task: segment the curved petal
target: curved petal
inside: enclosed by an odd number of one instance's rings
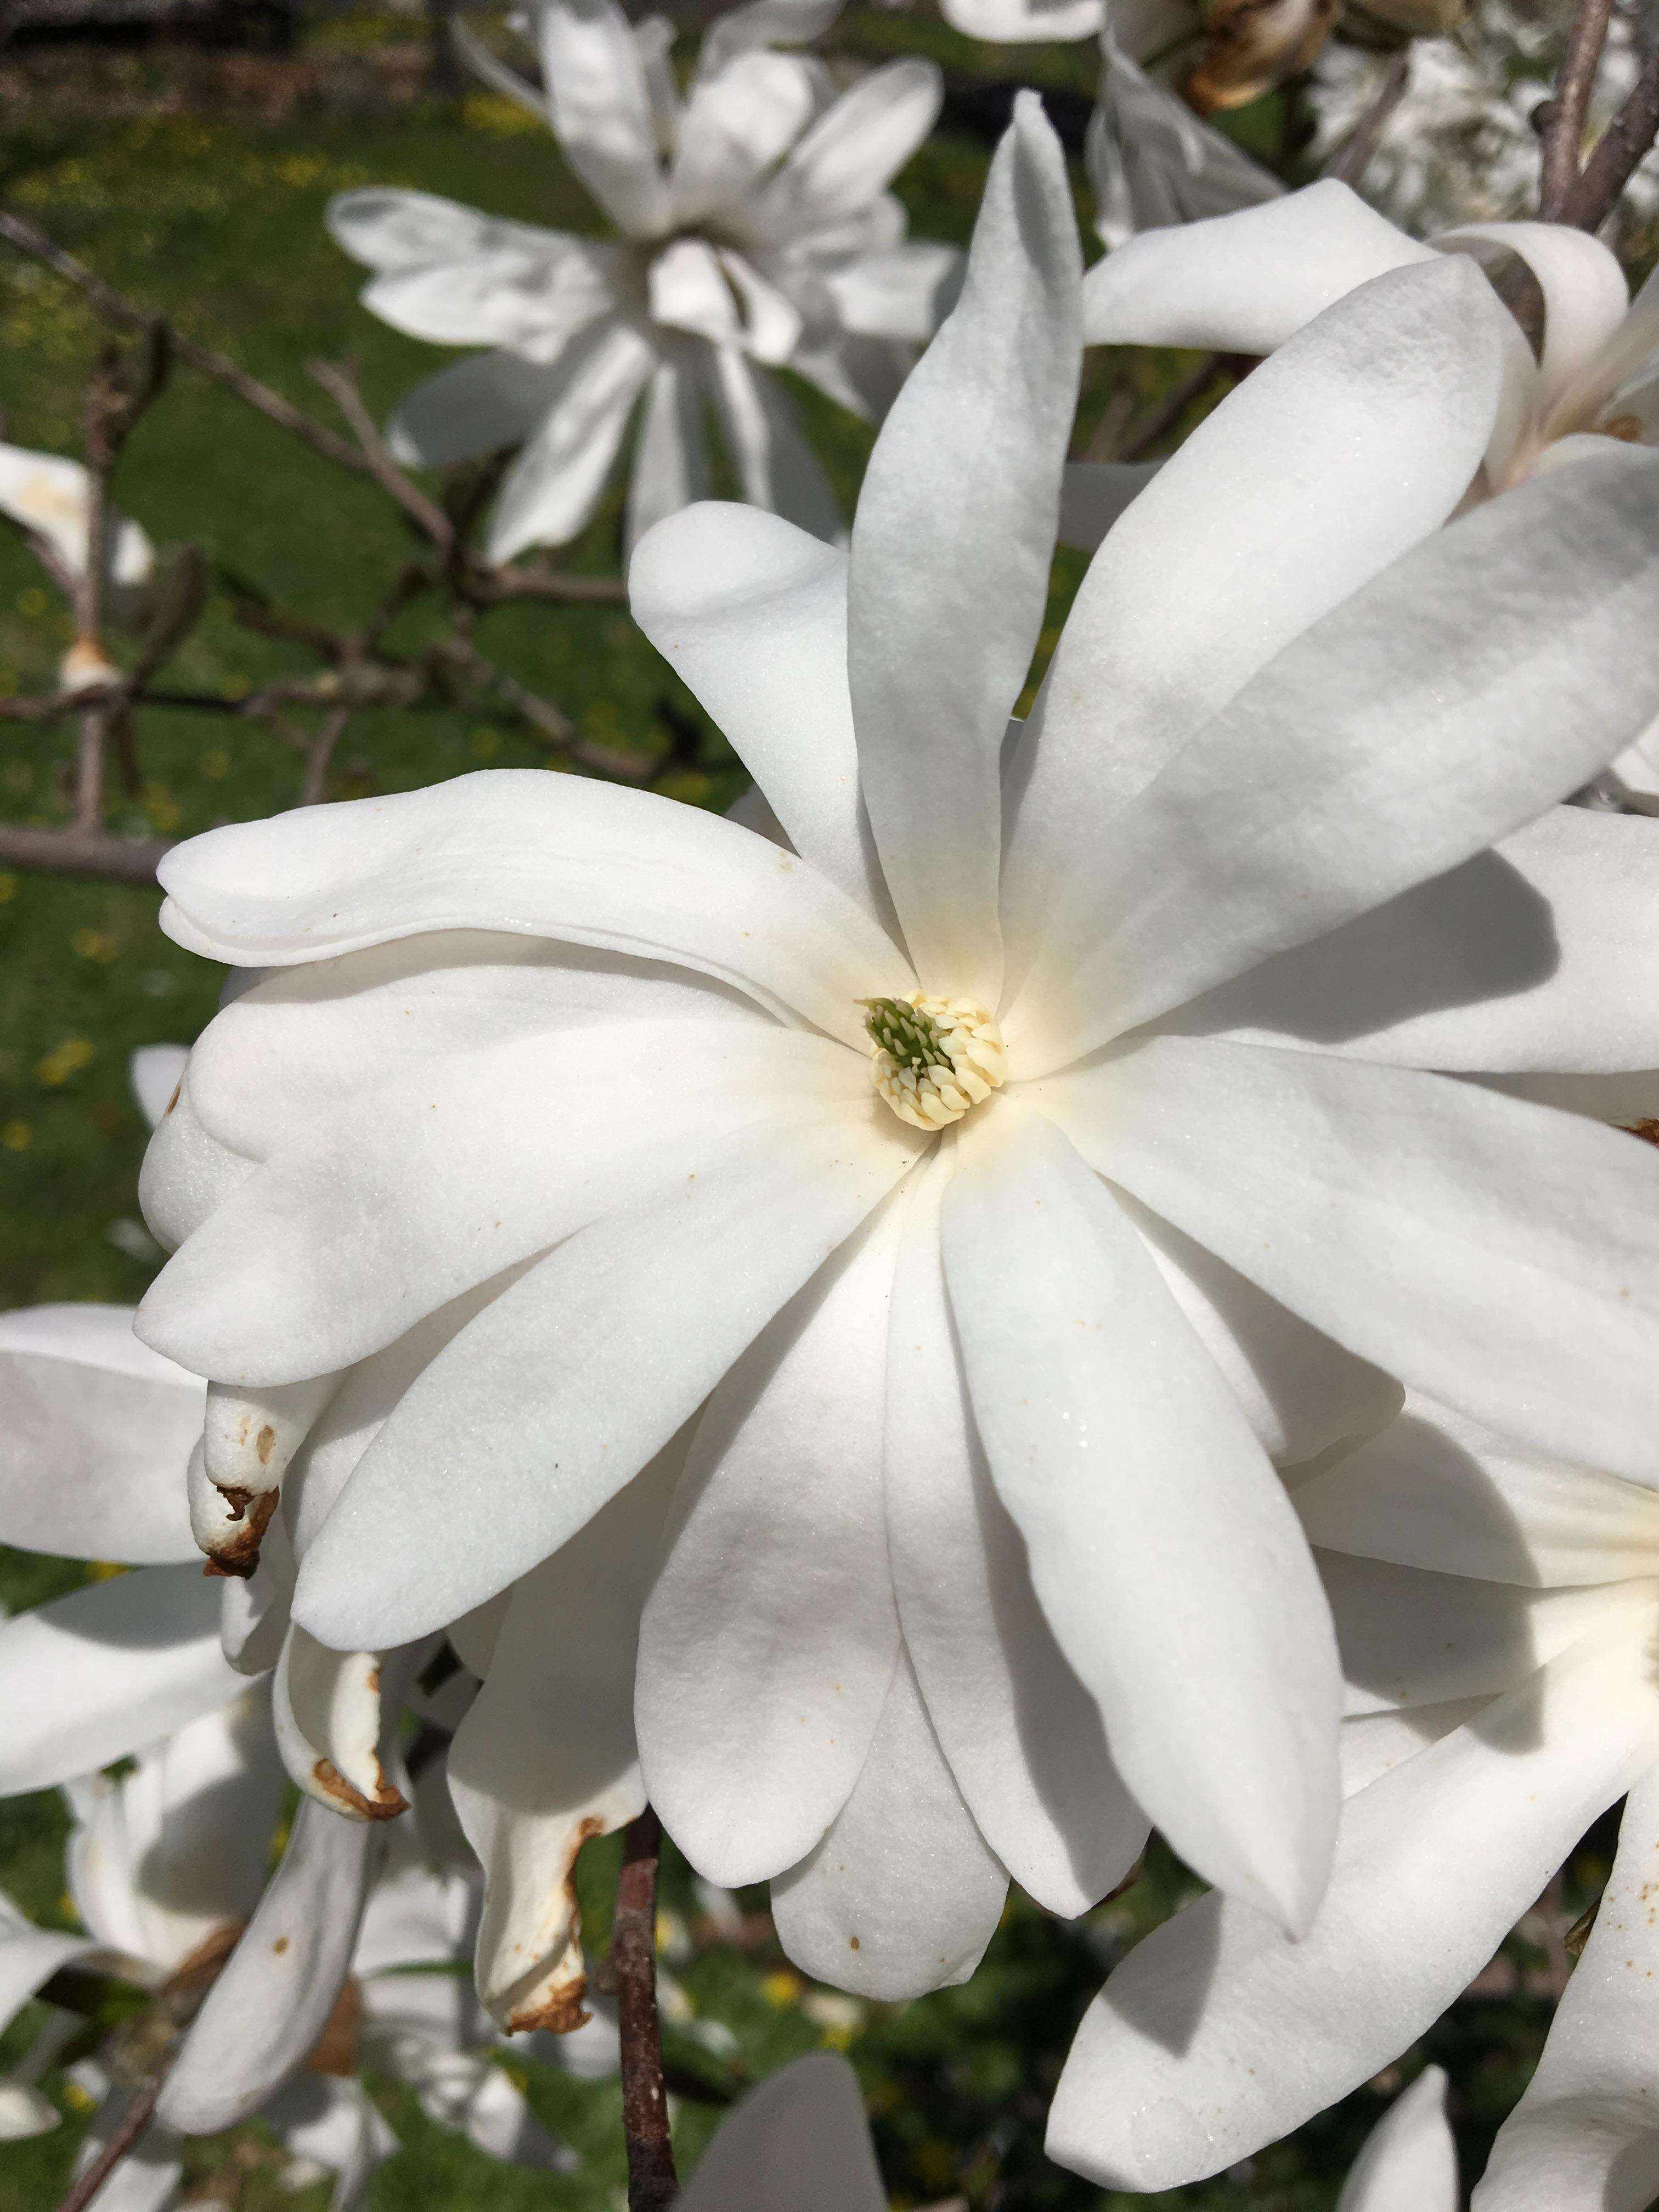
[[[754,364],[734,344],[717,347],[713,356],[714,392],[722,433],[735,465],[745,500],[775,512],[825,542],[839,541],[844,535],[840,507],[818,459],[806,439],[794,404],[775,379]]]
[[[1653,1401],[1659,1262],[1650,1227],[1659,1208],[1659,1157],[1626,1133],[1443,1077],[1261,1048],[1164,1037],[1092,1069],[1041,1085],[1039,1101],[1093,1164],[1317,1326],[1407,1382],[1538,1449],[1659,1484],[1659,1409]]]
[[[823,2051],[794,2059],[748,2091],[726,2117],[676,2202],[679,2212],[886,2212],[888,2200],[874,2157],[857,2076],[844,2057]]]
[[[1171,1021],[1183,1031],[1282,1044],[1297,1041],[1362,1058],[1446,1071],[1615,1073],[1659,1066],[1659,1010],[1643,981],[1659,962],[1659,825],[1648,817],[1604,813],[1571,805],[1557,807],[1489,850],[1310,942],[1273,958],[1181,1010]]]
[[[733,57],[755,46],[792,46],[811,40],[829,28],[840,13],[843,0],[747,0],[747,4],[727,9],[710,21],[698,54],[698,78],[722,70]]]
[[[221,1656],[218,1634],[219,1593],[197,1565],[149,1567],[84,1588],[0,1626],[0,1796],[41,1789],[88,1773],[233,1700],[246,1686]]]
[[[202,1423],[203,1387],[198,1379],[138,1342],[129,1308],[79,1304],[40,1306],[0,1316],[0,1389],[6,1411],[0,1429],[0,1540],[27,1550],[146,1564],[189,1560],[195,1553],[185,1502],[184,1473]]]
[[[22,1916],[3,1894],[0,1893],[0,2028],[9,2025],[18,2011],[58,1969],[98,1948],[86,1937],[36,1928]],[[54,2108],[52,2125],[58,2118]]]
[[[843,329],[863,336],[897,339],[914,344],[926,344],[958,295],[964,264],[959,250],[930,240],[910,240],[871,252],[825,272],[824,279]]]
[[[189,949],[241,965],[289,965],[413,934],[475,926],[557,938],[686,965],[729,981],[776,1012],[791,1006],[862,1053],[867,1048],[860,1000],[906,985],[904,963],[884,933],[815,871],[721,818],[654,795],[573,776],[500,769],[388,799],[349,801],[216,830],[173,848],[162,861],[167,932]]]
[[[617,264],[614,247],[547,233],[526,243],[510,242],[460,258],[380,274],[362,289],[361,304],[386,324],[407,336],[435,344],[514,347],[541,365],[542,413],[553,405],[569,382],[566,351],[586,358],[570,341],[615,312],[627,292],[627,271]],[[394,416],[392,434],[399,459],[418,459],[406,427]],[[463,423],[456,425],[447,443],[457,456],[487,449],[471,441]],[[444,388],[477,404],[476,383]],[[434,410],[428,401],[422,414],[428,423]]]
[[[895,1200],[845,1244],[733,1364],[701,1418],[672,1515],[663,1565],[643,1615],[636,1698],[641,1755],[650,1797],[678,1844],[704,1877],[731,1887],[774,1876],[811,1851],[852,1790],[873,1737],[897,1658],[899,1634],[880,1501],[888,1316],[903,1204]]]
[[[942,0],[941,11],[951,26],[969,37],[995,43],[1023,43],[1042,40],[1066,40],[1088,39],[1099,33],[1103,0]]]
[[[389,1778],[382,1758],[383,1711],[380,1654],[368,1651],[338,1652],[320,1645],[297,1625],[289,1627],[273,1681],[273,1717],[278,1745],[289,1775],[301,1790],[343,1816],[371,1820],[390,1820],[408,1809],[409,1800]],[[386,1700],[386,1716],[395,1723],[398,1701]]]
[[[1589,1826],[1648,1765],[1659,1737],[1659,1704],[1636,1662],[1640,1641],[1626,1631],[1576,1647],[1481,1715],[1383,1776],[1347,1802],[1333,1881],[1312,1932],[1296,1943],[1249,1905],[1213,1893],[1180,1912],[1132,1951],[1085,2016],[1055,2094],[1047,2144],[1049,2155],[1099,2184],[1148,2191],[1182,2185],[1223,2169],[1292,2130],[1399,2057],[1468,1984]]]
[[[1442,2069],[1431,2065],[1401,2094],[1368,2137],[1345,2183],[1335,2212],[1460,2212],[1462,2200],[1455,2143],[1445,2112],[1447,2079]]]
[[[1033,94],[1022,94],[993,163],[959,301],[890,411],[869,465],[854,523],[849,573],[848,670],[866,802],[895,907],[925,988],[997,1005],[1002,969],[997,916],[1002,739],[1043,620],[1065,452],[1075,405],[1079,360],[1077,304],[1080,258],[1062,152]]]
[[[1121,251],[1137,232],[1190,224],[1277,198],[1284,189],[1278,179],[1244,153],[1235,141],[1200,121],[1180,94],[1130,57],[1114,36],[1109,6],[1102,35],[1102,67],[1096,106],[1085,138],[1085,159],[1097,203],[1095,228],[1108,248]]]
[[[1659,1771],[1649,1771],[1632,1789],[1624,1814],[1617,1856],[1585,1948],[1559,2003],[1537,2069],[1520,2102],[1498,2134],[1486,2172],[1472,2199],[1472,2212],[1645,2212],[1659,2187],[1659,2122],[1655,2114],[1655,1973],[1659,1968],[1659,1937],[1652,1901],[1655,1857],[1659,1850]]]
[[[1224,1382],[1165,1290],[1138,1234],[1059,1132],[1039,1115],[1002,1103],[958,1139],[958,1165],[941,1210],[944,1262],[975,1413],[999,1492],[1027,1540],[1033,1582],[1062,1650],[1100,1706],[1113,1756],[1134,1796],[1191,1865],[1302,1931],[1310,1922],[1328,1873],[1337,1810],[1338,1668],[1326,1606],[1289,1502]]]
[[[437,1306],[620,1206],[633,1205],[696,1172],[714,1146],[773,1114],[837,1105],[862,1118],[872,1097],[866,1065],[819,1036],[742,1025],[647,1024],[568,1033],[406,1067],[378,1091],[323,1123],[309,1143],[282,1152],[212,1216],[163,1270],[141,1309],[144,1337],[241,1386],[287,1383],[307,1371],[320,1377],[384,1347]],[[558,1099],[560,1143],[544,1142],[548,1101]],[[664,1099],[664,1068],[674,1069],[672,1100]]]
[[[1002,893],[1012,973],[1020,973],[1053,913],[1057,882],[1096,849],[1103,829],[1273,656],[1444,522],[1465,495],[1487,445],[1501,386],[1500,313],[1484,277],[1464,262],[1442,261],[1388,276],[1340,302],[1238,386],[1158,471],[1106,538],[1074,602],[1010,778],[1008,848]]]
[[[327,204],[324,220],[335,243],[358,262],[381,272],[398,272],[468,259],[488,252],[514,248],[523,252],[547,252],[567,242],[564,234],[499,218],[440,196],[398,187],[372,187],[336,194]]]
[[[623,538],[629,562],[640,543],[656,524],[706,496],[708,485],[708,447],[703,419],[708,382],[695,357],[696,349],[689,346],[659,360],[652,373],[641,412],[639,440],[629,485]]]
[[[778,1935],[787,1957],[812,1977],[865,1996],[893,2002],[969,1978],[999,1922],[1006,1898],[1006,1875],[975,1828],[935,1738],[908,1656],[900,1657],[878,1729],[853,1792],[813,1853],[772,1884],[772,1906]]]
[[[181,1083],[190,1048],[181,1045],[161,1043],[139,1048],[133,1052],[129,1061],[129,1078],[144,1118],[153,1130],[165,1115]]]
[[[1022,996],[1043,1041],[1021,1066],[1059,1064],[1455,866],[1563,799],[1639,734],[1659,705],[1659,629],[1650,618],[1659,569],[1659,459],[1609,442],[1609,456],[1530,481],[1427,538],[1285,647],[1111,821],[1073,878]]]
[[[750,201],[741,217],[744,227],[763,239],[781,243],[848,221],[874,202],[931,131],[943,99],[943,75],[935,63],[908,56],[876,69],[848,90],[805,132],[776,173]]]
[[[1353,289],[1392,270],[1433,261],[1433,252],[1398,230],[1340,181],[1328,179],[1258,207],[1142,233],[1127,240],[1087,272],[1083,286],[1086,343],[1157,344],[1266,355]]]
[[[652,236],[667,228],[670,217],[668,190],[658,163],[656,125],[643,62],[627,18],[614,0],[541,0],[536,21],[550,123],[568,162],[619,229],[634,236]]]
[[[345,1981],[368,1888],[380,1856],[380,1832],[374,1824],[344,1820],[307,1798],[299,1805],[286,1850],[231,1957],[207,1996],[167,2076],[156,2107],[161,2122],[185,2134],[214,2133],[251,2117],[274,2088],[304,2063],[328,2023]]]
[[[1630,306],[1628,287],[1619,261],[1609,247],[1592,234],[1560,223],[1516,222],[1467,224],[1435,236],[1436,249],[1449,252],[1496,246],[1520,257],[1538,281],[1545,306],[1543,345],[1534,405],[1540,414],[1546,413],[1595,361],[1624,323]]]
[[[477,1981],[480,1997],[505,2031],[580,2027],[585,1981],[572,1869],[583,1841],[626,1824],[646,1802],[635,1745],[632,1698],[640,1613],[660,1543],[664,1513],[684,1456],[683,1438],[601,1510],[564,1549],[534,1569],[515,1589],[480,1693],[457,1732],[449,1756],[450,1789],[463,1826],[485,1871],[485,1905],[477,1937]]]
[[[631,611],[641,629],[702,702],[757,782],[797,852],[867,911],[881,918],[886,900],[860,800],[858,757],[847,673],[847,557],[841,550],[752,506],[707,501],[659,526],[637,549],[628,574]]]
[[[137,1197],[145,1222],[165,1250],[174,1250],[210,1217],[252,1169],[254,1163],[210,1133],[196,1115],[190,1096],[188,1070],[183,1085],[152,1136],[140,1172]]]
[[[1294,1502],[1310,1540],[1316,1547],[1444,1573],[1535,1588],[1590,1585],[1659,1576],[1659,1492],[1528,1452],[1508,1438],[1425,1398],[1408,1397],[1403,1416],[1352,1452],[1297,1487]]]
[[[387,425],[387,441],[395,459],[406,466],[440,468],[525,443],[556,404],[566,386],[562,367],[530,361],[515,353],[498,349],[460,361],[423,380],[403,398]]]
[[[556,384],[542,427],[523,448],[501,484],[489,527],[485,558],[494,564],[504,563],[532,544],[562,545],[575,536],[590,519],[604,489],[631,412],[654,367],[657,356],[648,339],[628,324],[608,320],[597,323],[563,354],[552,374]]]
[[[413,1639],[471,1608],[567,1540],[671,1437],[756,1335],[904,1173],[916,1151],[894,1116],[872,1098],[866,1120],[777,1118],[720,1146],[682,1187],[580,1231],[508,1290],[425,1371],[361,1462],[302,1565],[295,1614],[320,1640],[343,1648],[382,1648]],[[491,1512],[457,1528],[453,1486],[462,1467],[489,1469]]]
[[[907,1647],[939,1741],[981,1833],[1015,1880],[1049,1911],[1070,1917],[1084,1911],[1127,1876],[1146,1845],[1147,1824],[1111,1760],[1098,1708],[1063,1656],[1036,1595],[1024,1539],[994,1490],[972,1419],[949,1304],[939,1243],[939,1205],[953,1167],[953,1149],[941,1146],[908,1200],[890,1319],[885,1449],[887,1540]]]
[[[736,55],[716,72],[701,74],[694,83],[680,118],[678,145],[669,186],[676,223],[691,225],[730,207],[756,186],[806,128],[815,113],[817,89],[812,66],[796,57],[754,48]]]

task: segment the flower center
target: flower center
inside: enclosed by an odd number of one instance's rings
[[[915,992],[905,999],[874,998],[860,1002],[868,1009],[866,1025],[872,1047],[872,1075],[877,1091],[902,1121],[931,1132],[957,1121],[1005,1083],[1007,1073],[1006,1051],[997,1024],[987,1010],[970,1000],[946,999]]]

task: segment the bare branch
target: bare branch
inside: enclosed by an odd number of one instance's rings
[[[81,289],[100,314],[126,327],[148,331],[160,325],[174,356],[220,384],[275,423],[298,436],[322,457],[366,477],[374,474],[363,456],[349,442],[313,419],[219,352],[188,338],[119,293],[62,248],[36,225],[9,210],[0,210],[0,236]]]
[[[1175,428],[1189,406],[1197,400],[1227,365],[1227,356],[1208,355],[1128,427],[1116,458],[1123,462],[1143,459],[1150,447]]]
[[[1659,52],[1648,62],[1606,132],[1597,143],[1562,204],[1558,220],[1594,233],[1616,206],[1627,182],[1659,136]]]
[[[132,2150],[151,2120],[165,2077],[159,2075],[135,2092],[124,2115],[100,2152],[71,2185],[61,2201],[57,2212],[83,2212],[121,2160]]]
[[[173,840],[127,840],[101,830],[87,832],[76,828],[46,830],[0,821],[0,864],[15,865],[52,874],[141,884],[153,884],[157,866]]]
[[[464,586],[467,596],[482,605],[522,598],[573,603],[624,603],[628,590],[623,578],[571,574],[541,566],[526,568],[515,566],[499,568],[476,568],[469,572]]]
[[[1542,163],[1539,215],[1547,222],[1561,220],[1561,211],[1579,176],[1586,115],[1612,15],[1613,0],[1578,0],[1558,73],[1553,96],[1534,118],[1540,137]]]
[[[660,1824],[649,1806],[623,1832],[611,1954],[617,1999],[630,2212],[665,2212],[678,2192],[669,2124],[656,1993],[655,1929]]]
[[[1347,138],[1334,153],[1323,173],[1326,177],[1353,186],[1358,184],[1375,151],[1384,125],[1405,92],[1409,74],[1410,48],[1407,45],[1393,56],[1372,101]]]
[[[370,473],[416,526],[439,549],[447,551],[454,535],[450,518],[414,483],[396,462],[379,431],[349,370],[316,360],[307,364],[307,374],[333,399],[353,431]]]
[[[321,803],[325,794],[328,773],[334,750],[350,719],[350,709],[342,708],[330,715],[306,748],[306,763],[298,803],[302,807]]]

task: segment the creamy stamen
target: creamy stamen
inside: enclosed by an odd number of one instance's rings
[[[986,1009],[969,1000],[945,998],[917,992],[903,999],[878,998],[860,1001],[868,1010],[866,1025],[872,1047],[872,1075],[876,1089],[901,1121],[930,1132],[955,1122],[1006,1082],[1007,1073],[1006,1053],[998,1024]]]

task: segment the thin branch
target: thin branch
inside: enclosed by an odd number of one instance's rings
[[[152,2118],[166,2076],[159,2075],[136,2092],[121,2119],[100,2153],[69,2189],[58,2207],[58,2212],[82,2212],[124,2157],[133,2148]]]
[[[577,604],[625,602],[627,596],[626,582],[620,577],[570,574],[543,567],[494,568],[480,568],[469,572],[465,586],[466,595],[482,605],[522,598]]]
[[[350,719],[350,709],[342,708],[328,717],[322,728],[307,746],[306,763],[298,804],[304,807],[321,803],[325,794],[328,773],[334,750]]]
[[[350,373],[345,369],[317,360],[307,364],[307,374],[335,402],[351,428],[370,473],[422,532],[441,550],[447,550],[454,536],[452,523],[443,509],[422,492],[398,465],[381,436]]]
[[[623,2121],[627,2148],[629,2212],[665,2212],[678,2191],[671,2140],[656,1993],[655,1922],[660,1824],[649,1807],[624,1830],[611,1953],[620,2027]]]
[[[374,473],[364,457],[350,444],[215,349],[191,340],[122,295],[62,248],[35,224],[10,210],[0,210],[0,236],[81,289],[100,314],[126,327],[144,330],[160,327],[175,356],[229,390],[270,420],[302,439],[314,452],[358,475],[371,478]]]
[[[1578,0],[1568,35],[1553,96],[1534,119],[1540,134],[1542,163],[1539,214],[1545,222],[1559,221],[1560,212],[1579,176],[1586,115],[1612,16],[1613,0]]]
[[[1175,427],[1189,406],[1200,397],[1225,365],[1224,356],[1209,355],[1129,427],[1116,459],[1128,462],[1144,458],[1148,449]]]
[[[1626,184],[1659,135],[1659,55],[1650,58],[1613,119],[1594,149],[1561,206],[1559,221],[1595,233],[1616,206]]]
[[[19,866],[53,874],[149,884],[154,882],[155,869],[173,840],[128,840],[101,830],[84,831],[79,829],[46,830],[0,821],[0,864]]]
[[[1409,73],[1410,47],[1402,47],[1392,58],[1372,100],[1350,135],[1335,151],[1323,171],[1324,176],[1352,186],[1358,185],[1376,150],[1382,130],[1406,89]]]

